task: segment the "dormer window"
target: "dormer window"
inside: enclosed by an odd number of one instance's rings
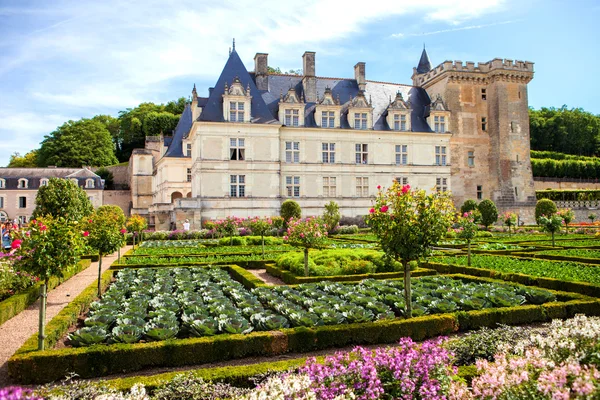
[[[441,95],[438,94],[436,100],[432,103],[429,117],[427,119],[428,123],[434,132],[441,133],[451,132],[450,125],[450,113],[442,99]]]
[[[86,182],[85,187],[88,188],[94,188],[95,186],[94,180],[92,179],[87,179]]]
[[[373,110],[371,102],[367,100],[364,91],[360,90],[359,91],[356,97],[351,99],[349,108],[348,109],[348,115],[349,123],[353,124],[354,129],[360,129],[364,130],[372,128],[372,110]]]
[[[283,93],[280,95],[279,110],[279,119],[284,126],[293,127],[297,127],[304,126],[304,114],[305,104],[303,100],[299,97],[294,88],[290,88],[284,97]]]
[[[48,184],[48,179],[44,178],[43,177],[40,181],[40,187],[45,186],[49,185]]]
[[[225,121],[234,122],[250,122],[251,118],[251,108],[250,83],[244,88],[239,78],[237,76],[229,87],[226,81],[223,97],[223,117]]]
[[[6,187],[5,182],[5,180],[0,178],[0,189],[2,189]]]
[[[20,189],[24,189],[28,188],[28,180],[24,178],[22,178],[18,180],[18,188]]]
[[[70,179],[75,185],[79,186],[79,183],[77,179],[76,178],[72,178]]]
[[[315,120],[318,126],[325,128],[340,128],[340,116],[342,107],[340,104],[339,99],[334,99],[332,91],[330,88],[326,88],[323,97],[318,103],[315,109]]]
[[[388,114],[387,117],[387,122],[390,129],[397,131],[411,131],[411,126],[410,115],[411,111],[410,107],[410,103],[404,100],[402,93],[398,91],[395,98],[392,100],[390,97],[390,103],[387,109]]]

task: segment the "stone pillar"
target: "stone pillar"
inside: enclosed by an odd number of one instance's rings
[[[255,80],[258,90],[264,91],[268,90],[268,53],[256,53],[254,60],[255,62],[255,70],[254,68],[255,76]]]
[[[363,62],[358,62],[354,67],[354,73],[355,79],[357,82],[359,89],[359,90],[364,91],[366,88],[365,72],[365,68],[366,64]]]
[[[304,90],[304,94],[306,102],[317,102],[316,85],[315,52],[306,51],[303,55],[303,74],[304,76],[302,82]]]

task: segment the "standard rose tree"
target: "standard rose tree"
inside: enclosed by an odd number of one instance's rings
[[[458,236],[461,239],[465,240],[467,243],[467,247],[468,251],[467,256],[467,262],[468,266],[471,266],[471,241],[475,238],[478,228],[477,224],[475,222],[476,218],[474,210],[473,211],[465,212],[457,218],[457,223],[459,227]]]
[[[98,278],[98,296],[101,296],[101,281],[102,257],[107,254],[110,254],[118,250],[122,246],[123,235],[121,232],[122,227],[125,222],[125,217],[120,207],[111,205],[105,205],[99,207],[94,213],[90,219],[85,225],[86,229],[88,233],[87,240],[89,246],[98,251],[99,255]]]
[[[511,234],[511,226],[516,226],[517,224],[518,216],[516,213],[510,212],[505,212],[503,216],[503,224],[507,226],[508,227],[509,235]]]
[[[366,220],[372,231],[378,238],[383,251],[393,259],[402,263],[404,271],[404,284],[406,308],[406,317],[412,317],[412,311],[410,270],[409,262],[416,260],[428,254],[432,246],[436,245],[445,234],[454,219],[454,209],[450,192],[435,192],[429,195],[423,190],[411,190],[409,185],[402,186],[395,181],[387,190],[379,188],[374,207],[370,209]]]
[[[44,329],[46,302],[46,292],[50,277],[63,277],[65,270],[78,262],[80,254],[83,248],[83,239],[87,232],[82,230],[82,225],[78,222],[61,217],[55,218],[48,216],[35,220],[31,220],[28,226],[19,233],[20,237],[17,241],[15,266],[17,270],[24,271],[39,278],[43,283],[40,289],[41,300],[39,324],[38,349],[43,351],[45,338]]]
[[[262,254],[263,260],[265,257],[264,242],[264,238],[265,234],[269,232],[272,228],[273,224],[270,218],[260,218],[256,217],[248,220],[247,224],[252,232],[253,235],[257,235],[261,236],[262,248]]]
[[[308,261],[309,257],[309,250],[312,248],[320,248],[324,246],[327,238],[327,225],[317,218],[310,217],[303,220],[291,218],[288,222],[287,234],[284,236],[284,240],[294,246],[304,248],[304,275],[309,276],[309,265]]]

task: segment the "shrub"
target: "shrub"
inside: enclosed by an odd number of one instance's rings
[[[231,238],[221,238],[219,241],[219,245],[222,246],[246,246],[247,244],[247,239],[248,238],[244,237],[235,236]]]
[[[493,234],[491,232],[483,231],[479,231],[476,233],[476,237],[482,238],[486,238],[493,237]]]
[[[351,225],[349,226],[338,226],[336,230],[335,229],[335,233],[340,235],[349,234],[357,234],[359,233],[359,229],[357,225]]]
[[[481,215],[481,222],[486,228],[492,225],[497,222],[498,216],[498,211],[496,206],[494,202],[489,199],[485,199],[478,205],[478,209]]]
[[[332,233],[337,227],[341,218],[340,212],[339,211],[339,207],[337,203],[333,201],[329,201],[325,206],[325,210],[322,217],[323,221],[327,227],[329,233]]]
[[[472,211],[478,210],[478,206],[476,201],[472,199],[467,199],[463,204],[460,209],[462,215],[463,214]]]
[[[548,199],[541,199],[536,203],[535,212],[535,218],[537,223],[540,224],[540,218],[543,214],[544,216],[549,217],[557,213],[557,208],[555,204],[552,200]]]
[[[237,398],[247,392],[247,389],[242,389],[223,383],[217,383],[205,382],[202,378],[194,376],[192,373],[177,375],[174,379],[159,386],[153,394],[153,398],[164,400],[177,400],[181,399],[198,400],[229,399]]]
[[[342,216],[339,223],[340,226],[352,225],[356,225],[359,229],[368,228],[368,226],[365,220],[365,216],[358,216],[354,217]]]
[[[299,205],[296,201],[292,200],[286,200],[281,204],[280,215],[284,220],[286,224],[291,218],[297,219],[301,218],[301,209]]]

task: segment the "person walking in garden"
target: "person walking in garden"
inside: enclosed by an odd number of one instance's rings
[[[12,236],[11,231],[12,223],[8,222],[2,225],[2,245],[3,249],[7,252],[11,250],[12,240]]]
[[[185,231],[189,231],[190,229],[190,224],[189,219],[186,219],[183,224],[183,230]]]

